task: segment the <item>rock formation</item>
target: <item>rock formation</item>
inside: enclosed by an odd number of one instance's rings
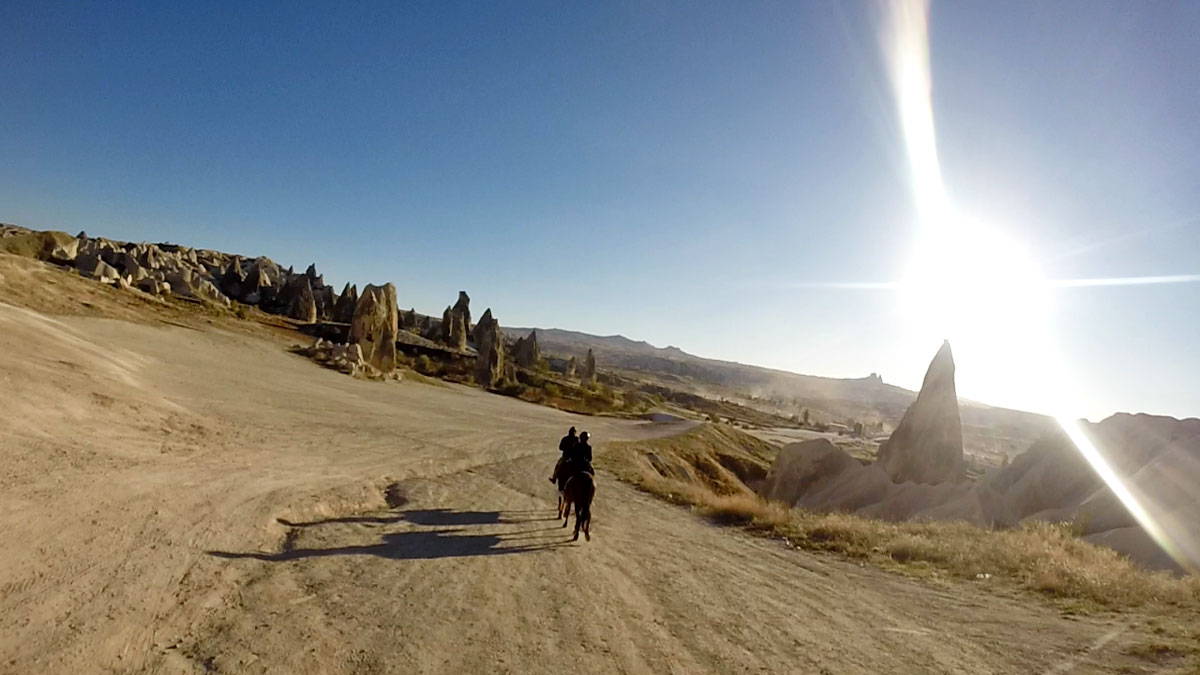
[[[317,320],[328,321],[332,319],[338,297],[332,287],[323,284],[323,277],[318,277],[318,281],[314,282],[312,287],[315,303]]]
[[[916,401],[909,407],[895,431],[879,448],[878,463],[892,480],[898,483],[909,481],[925,484],[962,481],[965,477],[962,432],[954,378],[955,368],[949,341],[942,345],[929,366]]]
[[[355,377],[398,379],[398,374],[384,375],[364,359],[360,344],[339,344],[319,339],[310,347],[294,347],[292,351],[314,359],[317,363]]]
[[[274,299],[275,289],[267,267],[258,260],[250,267],[242,288],[242,295],[236,299],[245,304],[256,305],[264,303],[269,303]]]
[[[577,372],[577,364],[576,359],[573,355],[568,361],[564,372],[564,376],[569,379],[575,379]]]
[[[447,306],[443,313],[440,325],[440,336],[441,342],[447,345],[452,344],[452,334],[453,316],[451,306]]]
[[[1149,535],[1065,433],[1056,429],[1034,442],[1027,451],[975,481],[963,480],[960,428],[953,382],[954,365],[948,344],[944,345],[932,362],[921,392],[892,436],[881,448],[876,463],[865,465],[824,439],[784,446],[759,489],[763,497],[814,511],[852,513],[860,516],[895,521],[911,520],[963,521],[987,527],[1010,527],[1027,521],[1076,522],[1088,541],[1115,549],[1145,567],[1178,571],[1200,567],[1200,522],[1194,516],[1200,509],[1200,419],[1177,419],[1144,415],[1117,414],[1095,425],[1080,421],[1081,429],[1136,502],[1152,516],[1159,533]],[[1171,542],[1171,554],[1160,543]]]
[[[324,280],[313,264],[300,276],[290,266],[285,270],[268,258],[245,259],[241,256],[171,244],[129,243],[85,236],[73,237],[63,232],[40,232],[9,226],[0,226],[0,248],[8,252],[73,267],[83,276],[156,295],[164,293],[229,306],[232,300],[257,307],[266,312],[288,316],[304,322],[334,319],[340,297]],[[342,317],[347,323],[352,319],[356,298],[352,297],[342,304]]]
[[[347,283],[334,306],[332,313],[332,321],[343,323],[351,323],[353,318],[358,299],[358,294],[356,285]]]
[[[469,307],[470,299],[468,295],[465,291],[459,291],[458,298],[451,311],[461,316],[463,324],[469,333],[472,325],[471,315]]]
[[[389,283],[380,286],[366,285],[357,303],[351,324],[348,343],[357,345],[361,348],[364,361],[385,374],[393,372],[396,364],[398,324],[398,310],[396,290],[393,284]]]
[[[452,311],[451,316],[451,333],[449,346],[459,351],[464,351],[467,349],[468,335],[467,326],[465,322],[465,318],[462,314]]]
[[[288,287],[288,301],[287,316],[303,323],[315,323],[318,318],[316,303],[313,291],[308,277],[299,276],[292,279]]]
[[[513,348],[513,359],[516,365],[523,368],[532,369],[537,367],[541,358],[540,348],[539,348],[536,330],[533,330],[529,335],[518,339]]]
[[[786,445],[780,452],[759,489],[764,498],[815,511],[854,513],[861,516],[892,521],[915,520],[960,520],[988,527],[1008,527],[1016,524],[1017,519],[1003,497],[986,486],[966,482],[926,485],[910,482],[898,484],[892,480],[878,463],[866,465],[851,457],[825,438]]]
[[[246,295],[247,278],[242,272],[238,257],[236,255],[218,281],[218,287],[225,295],[240,300]]]
[[[98,261],[91,274],[92,278],[103,283],[115,283],[120,277],[119,272],[113,267],[102,261]]]
[[[585,385],[593,383],[596,377],[596,367],[595,358],[592,349],[589,348],[585,358],[583,371],[581,379]]]
[[[414,308],[410,308],[410,310],[406,312],[401,312],[400,319],[400,325],[402,329],[410,331],[410,332],[419,333],[421,329],[420,322]]]
[[[787,445],[781,450],[760,487],[760,494],[768,500],[785,502],[790,505],[796,504],[816,486],[832,481],[845,472],[863,470],[863,465],[840,449],[827,439],[820,438]]]
[[[485,311],[475,328],[474,335],[478,355],[476,360],[475,377],[476,382],[485,387],[490,388],[496,386],[503,381],[505,372],[504,359],[504,344],[503,335],[498,322],[493,318],[490,308]]]
[[[40,259],[57,264],[63,265],[72,263],[77,257],[80,240],[64,232],[49,231],[41,233],[42,245],[39,254]]]

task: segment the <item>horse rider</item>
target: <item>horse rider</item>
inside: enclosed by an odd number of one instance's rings
[[[567,458],[569,452],[571,452],[579,441],[576,435],[576,428],[572,426],[569,430],[568,434],[561,439],[559,445],[559,450],[562,453],[554,468],[552,475],[549,479],[552,483],[556,482],[563,465]]]

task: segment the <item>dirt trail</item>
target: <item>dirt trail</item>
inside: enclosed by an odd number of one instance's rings
[[[603,441],[679,432],[682,426],[584,418],[461,387],[357,381],[313,365],[274,344],[243,335],[80,317],[53,319],[0,303],[0,591],[0,673],[248,673],[875,672],[1103,673],[1136,663],[1122,653],[1133,636],[1117,618],[1064,618],[1042,604],[965,584],[932,586],[713,526],[600,475],[592,542],[572,544],[553,516],[553,489],[546,480],[558,436],[573,423]]]

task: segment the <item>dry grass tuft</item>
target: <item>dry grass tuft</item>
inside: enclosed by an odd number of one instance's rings
[[[1097,546],[1075,537],[1069,524],[1032,523],[1010,530],[988,530],[961,522],[893,523],[845,514],[819,514],[764,501],[744,485],[739,491],[723,484],[717,489],[698,471],[679,471],[674,463],[692,461],[715,453],[738,454],[738,448],[719,450],[717,446],[740,443],[740,432],[705,425],[685,435],[641,443],[617,444],[600,458],[601,465],[644,490],[676,504],[687,505],[718,523],[741,526],[771,536],[784,538],[793,546],[808,550],[833,552],[901,571],[927,575],[931,572],[959,579],[1008,583],[1056,598],[1084,602],[1111,610],[1147,605],[1200,607],[1200,579],[1146,571],[1111,549]],[[662,475],[661,468],[665,466],[672,475]],[[748,445],[759,442],[746,435]]]

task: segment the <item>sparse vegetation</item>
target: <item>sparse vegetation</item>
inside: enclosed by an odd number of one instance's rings
[[[1193,576],[1181,578],[1141,569],[1116,552],[1079,539],[1067,524],[1030,523],[1011,530],[989,530],[963,523],[893,523],[844,514],[819,514],[764,501],[748,488],[714,487],[711,481],[697,479],[703,471],[660,471],[668,458],[690,462],[710,451],[714,444],[733,447],[760,442],[735,430],[706,426],[682,436],[637,443],[617,444],[599,460],[601,465],[644,490],[676,504],[687,505],[720,524],[739,525],[763,535],[782,538],[795,548],[836,553],[917,576],[940,576],[992,583],[1000,581],[1065,601],[1082,601],[1096,608],[1117,609],[1145,606],[1200,608],[1200,579]]]
[[[413,362],[413,368],[416,372],[429,377],[435,377],[441,374],[441,366],[426,355],[423,354],[416,357]]]
[[[508,396],[519,397],[524,393],[527,388],[524,384],[516,381],[509,381],[501,384],[496,390],[497,393]]]

